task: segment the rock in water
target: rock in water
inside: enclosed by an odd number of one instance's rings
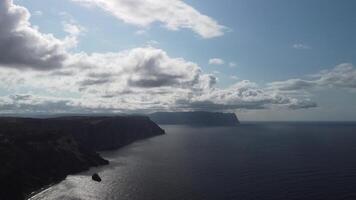
[[[96,173],[95,172],[92,176],[92,180],[96,181],[97,182],[101,182],[101,180],[100,176]]]

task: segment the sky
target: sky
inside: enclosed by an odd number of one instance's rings
[[[193,111],[197,110],[227,112],[236,112],[241,121],[356,121],[356,13],[356,2],[352,0],[302,0],[296,1],[274,0],[266,1],[260,0],[100,0],[0,0],[0,114],[105,113],[149,113],[157,111]]]

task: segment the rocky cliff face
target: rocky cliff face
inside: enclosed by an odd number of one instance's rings
[[[99,165],[108,164],[108,162],[100,157],[94,150],[98,150],[115,149],[137,140],[164,133],[164,131],[146,117],[61,117],[63,118],[42,119],[6,118],[0,118],[0,199],[23,199],[26,194],[39,189],[44,186],[63,179],[69,174],[75,173],[86,170],[90,167]]]
[[[155,122],[159,124],[174,124],[193,125],[216,126],[235,126],[239,124],[239,120],[238,119],[234,113],[228,113],[206,112],[158,112],[156,113],[150,114],[149,117]]]
[[[165,131],[147,117],[143,116],[118,116],[116,117],[64,117],[48,120],[46,126],[60,127],[67,132],[72,134],[77,141],[83,146],[88,149],[95,150],[109,150],[116,149],[140,139],[143,139],[154,136],[164,134]]]

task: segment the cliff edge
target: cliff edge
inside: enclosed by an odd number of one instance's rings
[[[0,118],[0,199],[9,199],[20,200],[32,192],[38,190],[47,185],[63,180],[67,175],[87,170],[89,167],[109,164],[94,151],[98,150],[106,150],[115,149],[121,147],[137,140],[157,135],[164,134],[164,131],[147,117],[133,116],[125,117],[66,117],[47,119],[13,118]]]

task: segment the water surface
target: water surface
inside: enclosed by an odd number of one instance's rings
[[[208,200],[212,199],[273,200],[299,199],[303,200],[334,199],[356,199],[356,123],[250,123],[235,127],[200,127],[178,126],[162,126],[168,134],[137,142],[115,152],[105,152],[101,155],[110,160],[111,165],[92,169],[88,172],[72,176],[32,198],[34,200],[44,199],[87,200],[168,200],[197,199]],[[98,171],[103,181],[99,183],[92,181],[91,174]]]

